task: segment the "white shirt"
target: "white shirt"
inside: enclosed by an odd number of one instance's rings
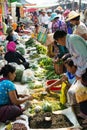
[[[76,28],[73,33],[76,34],[80,35],[85,34],[87,34],[87,28],[83,22],[79,22],[81,23],[77,26],[76,27]]]
[[[41,22],[40,20],[41,24],[48,24],[49,22],[49,16],[48,18],[47,13],[44,17],[43,15],[40,17],[41,19],[40,18]]]

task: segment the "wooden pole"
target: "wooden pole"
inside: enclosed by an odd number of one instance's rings
[[[81,0],[79,0],[79,13],[81,10]]]

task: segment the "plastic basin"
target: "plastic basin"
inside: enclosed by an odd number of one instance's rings
[[[54,84],[51,88],[50,86],[50,90],[53,91],[60,91],[61,89],[60,85],[58,86],[54,86]],[[51,79],[53,80],[48,80],[46,83],[47,86],[52,84],[58,80],[55,79]]]

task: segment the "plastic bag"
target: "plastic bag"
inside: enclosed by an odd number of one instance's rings
[[[46,43],[47,46],[53,43],[51,42],[54,42],[53,35],[53,34],[52,32],[51,34],[47,34],[47,38]]]
[[[43,44],[46,43],[47,35],[47,33],[46,28],[42,27],[41,26],[39,32],[37,36],[37,40]]]

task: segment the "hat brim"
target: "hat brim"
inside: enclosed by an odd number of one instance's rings
[[[81,15],[79,14],[76,15],[66,19],[66,22],[71,20]]]
[[[59,18],[59,16],[54,16],[56,17],[50,18],[50,21],[54,20],[55,18]]]

